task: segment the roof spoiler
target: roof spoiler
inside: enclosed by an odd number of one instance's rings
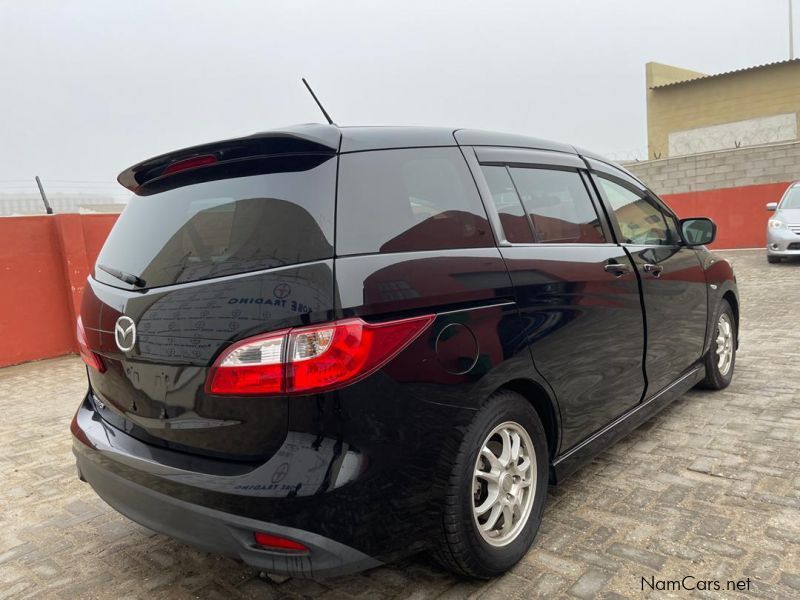
[[[319,124],[309,124],[255,134],[250,136],[203,144],[167,153],[141,162],[126,169],[116,179],[121,185],[138,195],[146,185],[171,175],[170,166],[180,163],[189,164],[194,157],[213,157],[217,160],[205,161],[201,160],[190,169],[194,171],[216,165],[228,165],[237,162],[279,155],[298,154],[334,154],[338,151],[341,135],[338,127]]]

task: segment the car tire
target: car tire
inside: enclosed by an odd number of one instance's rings
[[[503,574],[521,559],[531,546],[539,528],[546,498],[549,463],[546,436],[541,420],[529,401],[518,393],[508,390],[501,390],[492,395],[477,413],[464,435],[446,487],[440,531],[434,557],[442,566],[457,574],[480,579],[486,579]],[[495,511],[495,504],[500,507],[494,530],[481,534],[478,523],[491,528],[489,521]],[[512,448],[507,465],[503,467],[504,447]],[[515,436],[519,439],[517,460],[512,458]],[[492,508],[479,517],[475,512],[490,504]],[[486,450],[500,458],[497,462],[487,459]],[[495,472],[501,473],[495,483],[490,483],[485,477],[495,477]],[[511,513],[510,526],[505,529],[505,518]],[[526,468],[526,460],[534,457],[535,463]],[[523,487],[527,479],[530,485]]]
[[[769,255],[767,255],[767,257],[768,263],[773,264],[781,262],[781,257]]]
[[[701,388],[719,390],[728,387],[732,379],[735,365],[736,354],[738,343],[738,333],[736,320],[730,303],[723,299],[720,303],[715,314],[714,329],[711,345],[705,359],[705,365],[706,375],[703,381],[699,384]],[[729,354],[729,361],[723,360],[723,355]],[[722,343],[723,349],[719,350]]]

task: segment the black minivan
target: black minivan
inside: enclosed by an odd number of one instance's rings
[[[108,504],[135,521],[203,549],[227,555],[269,572],[316,577],[355,572],[425,549],[456,573],[485,578],[503,573],[525,555],[540,525],[547,488],[694,386],[722,389],[732,380],[740,307],[732,267],[702,246],[714,240],[715,226],[706,218],[680,220],[634,176],[600,157],[563,144],[515,135],[461,129],[303,125],[181,150],[142,162],[121,173],[119,181],[136,194],[117,221],[89,278],[76,330],[90,385],[71,426],[79,473]]]

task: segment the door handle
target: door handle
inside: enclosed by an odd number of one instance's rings
[[[664,267],[653,264],[647,263],[643,265],[644,271],[653,274],[654,277],[660,277]]]
[[[620,263],[608,263],[603,266],[604,271],[613,273],[618,276],[620,276],[630,271],[630,267],[628,265]]]

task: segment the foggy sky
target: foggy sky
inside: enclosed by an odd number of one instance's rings
[[[122,169],[145,158],[177,148],[291,124],[324,120],[298,79],[307,76],[333,118],[340,124],[444,125],[515,132],[577,144],[620,160],[646,156],[644,63],[653,60],[710,73],[714,73],[788,58],[787,0],[619,0],[485,1],[233,2],[0,0],[0,193],[14,188],[34,191],[32,177],[38,173],[51,191],[79,189],[123,192],[114,179]],[[800,2],[795,2],[796,46],[800,45]]]

